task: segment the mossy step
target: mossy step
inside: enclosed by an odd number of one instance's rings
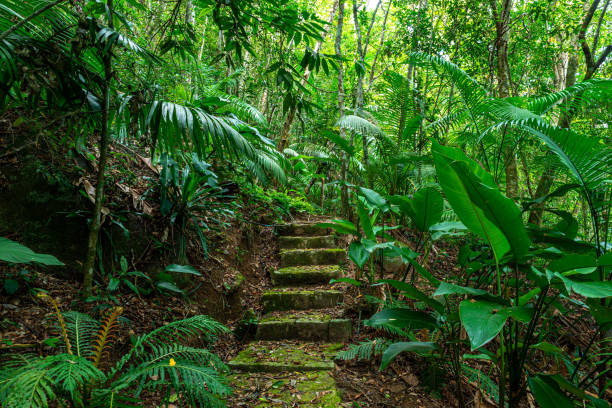
[[[335,246],[335,240],[333,235],[327,235],[323,236],[314,236],[310,237],[296,236],[280,236],[278,239],[279,245],[281,249],[295,249],[318,248],[331,248]]]
[[[326,248],[324,249],[302,249],[284,250],[280,251],[281,267],[313,265],[331,265],[343,263],[346,257],[346,253],[343,249],[337,248]]]
[[[265,314],[272,311],[298,310],[319,309],[334,307],[339,303],[342,297],[342,292],[335,290],[284,290],[274,289],[265,291],[262,296],[263,310]]]
[[[258,342],[256,343],[251,343],[232,360],[228,364],[231,369],[243,372],[274,372],[297,371],[325,371],[334,369],[334,358],[337,353],[343,346],[341,343],[334,344],[310,345],[278,343]]]
[[[273,285],[280,286],[312,284],[328,283],[332,279],[342,276],[342,269],[337,265],[318,265],[314,266],[301,266],[281,268],[271,273],[271,277]]]
[[[285,407],[312,408],[338,408],[342,402],[341,395],[337,388],[333,378],[327,371],[312,371],[310,372],[290,372],[278,374],[263,375],[258,373],[235,374],[230,376],[231,385],[234,390],[235,398],[239,398],[240,403],[253,408]],[[233,406],[230,396],[229,406]]]
[[[318,226],[316,224],[298,223],[293,223],[291,224],[281,225],[277,227],[277,231],[280,236],[315,236],[328,235],[332,229]]]
[[[305,315],[285,314],[278,316],[265,317],[259,321],[257,328],[256,335],[256,340],[295,340],[337,341],[346,342],[349,338],[351,334],[351,321],[347,319],[336,319],[329,315],[313,313]]]

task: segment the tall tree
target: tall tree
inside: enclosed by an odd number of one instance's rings
[[[513,4],[513,0],[503,0],[501,5],[498,9],[497,0],[491,0],[491,11],[495,23],[496,33],[495,45],[497,61],[497,96],[503,98],[509,97],[512,84],[511,77],[511,72],[508,60],[508,50],[510,34],[510,15]],[[505,165],[506,193],[507,197],[517,197],[519,193],[518,188],[518,175],[516,155],[512,143],[508,140],[509,138],[504,128],[502,138]]]
[[[101,48],[104,71],[101,120],[101,132],[99,142],[99,150],[98,171],[96,181],[94,207],[90,224],[87,251],[85,262],[83,268],[83,275],[82,296],[88,296],[91,294],[93,281],[95,258],[96,260],[97,247],[101,225],[101,218],[104,195],[105,172],[108,156],[108,150],[110,139],[109,125],[110,97],[110,90],[113,73],[112,70],[112,46]],[[111,17],[113,14],[113,0],[107,0],[106,7]],[[107,22],[110,30],[114,29],[112,16]]]
[[[337,27],[335,41],[335,54],[339,62],[338,67],[337,87],[338,89],[338,109],[340,119],[344,116],[345,107],[344,100],[344,81],[341,42],[342,38],[344,15],[344,0],[339,0],[338,9],[338,14]],[[346,185],[348,164],[348,154],[345,150],[342,157],[341,170],[342,187],[341,185],[341,200],[342,212],[345,217],[349,216],[348,190]],[[339,134],[341,138],[345,139],[345,129],[340,126]]]
[[[612,45],[607,45],[597,58],[593,56],[592,51],[596,53],[601,32],[602,24],[611,0],[607,0],[600,14],[591,47],[585,37],[593,18],[601,0],[595,0],[589,5],[588,0],[584,5],[584,15],[580,25],[578,36],[572,35],[570,39],[572,46],[570,47],[573,51],[580,45],[585,58],[585,72],[584,81],[592,78],[598,69],[606,60],[612,51]],[[575,85],[578,69],[578,55],[574,52],[570,52],[565,58],[561,52],[557,62],[561,66],[566,57],[565,72],[559,67],[554,68],[555,83],[558,87],[558,91]],[[533,199],[546,196],[550,191],[555,180],[556,171],[552,161],[552,156],[549,152],[547,163],[538,183]],[[542,210],[544,203],[535,205],[529,216],[529,223],[540,225],[542,221]],[[558,122],[558,126],[564,128],[570,128],[572,119],[572,112],[566,110],[561,113]]]

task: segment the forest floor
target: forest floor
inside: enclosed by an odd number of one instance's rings
[[[63,157],[65,153],[35,147],[18,151],[0,165],[0,204],[0,235],[23,242],[39,252],[56,253],[48,248],[54,246],[68,266],[61,271],[27,266],[28,273],[21,283],[22,287],[12,296],[0,291],[0,355],[18,352],[53,353],[58,345],[54,311],[35,296],[35,289],[45,290],[57,301],[62,311],[77,310],[97,315],[105,304],[114,304],[115,300],[101,294],[88,303],[79,299],[79,261],[82,257],[83,229],[74,229],[76,223],[85,224],[82,218],[71,221],[46,202],[25,202],[31,196],[57,198],[55,189],[40,194],[41,184],[31,184],[31,191],[24,190],[23,163],[35,167],[36,174],[44,174],[57,184],[60,177],[43,167]],[[274,218],[265,206],[249,207],[249,198],[229,228],[210,234],[210,250],[206,258],[194,239],[189,246],[189,261],[203,274],[190,280],[184,289],[192,295],[185,297],[159,295],[141,296],[125,291],[116,293],[116,302],[123,307],[123,319],[108,361],[115,361],[130,348],[132,336],[142,334],[171,321],[199,314],[210,315],[233,329],[237,329],[250,310],[257,319],[263,314],[260,298],[265,290],[272,288],[270,273],[279,267],[278,242],[270,220]],[[424,408],[453,407],[458,405],[455,386],[441,370],[416,356],[401,354],[384,371],[378,371],[380,358],[364,361],[337,361],[331,374],[342,393],[343,405],[350,407],[407,407]],[[114,211],[134,212],[138,201],[133,198],[145,195],[146,185],[124,182],[118,175],[128,172],[135,181],[155,176],[155,170],[143,158],[112,148],[111,177],[118,177],[108,192]],[[164,236],[164,222],[155,216],[138,224],[130,241],[144,240],[138,251],[129,254],[130,269],[151,272],[169,262],[159,256],[154,244]],[[365,327],[359,322],[368,316],[364,311],[365,295],[351,285],[341,283],[320,286],[325,289],[340,288],[345,292],[341,317],[351,319],[354,331],[346,346],[384,335]],[[457,276],[458,242],[436,242],[425,267],[438,277]],[[247,328],[222,337],[212,348],[227,363],[252,340],[252,333]],[[570,316],[559,323],[560,341],[573,348],[584,343],[592,328]],[[463,388],[468,406],[484,408],[493,406],[478,384],[466,381]],[[83,171],[64,171],[61,182],[69,186],[87,186],[87,180],[92,179],[93,169]],[[274,393],[279,384],[274,375],[260,374],[264,387],[259,394]],[[2,265],[0,275],[17,276],[23,268]],[[157,407],[159,399],[154,395],[145,395],[144,406]],[[138,210],[158,214],[154,200],[149,200],[149,206]],[[61,211],[87,211],[88,201],[78,207]],[[302,215],[299,221],[312,222],[323,218]],[[66,200],[57,202],[59,207],[75,201],[73,196],[67,195]],[[251,399],[254,395],[236,395],[231,401]],[[414,283],[425,292],[432,290],[417,279]],[[355,271],[350,262],[344,276],[354,276]],[[394,277],[399,271],[388,269],[386,277]],[[349,242],[345,238],[339,245],[346,248]],[[31,159],[32,150],[38,155],[35,161]],[[18,209],[13,220],[8,216]],[[22,223],[25,227],[13,230]]]

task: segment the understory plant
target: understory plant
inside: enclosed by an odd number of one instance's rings
[[[73,311],[62,313],[55,300],[42,292],[39,297],[46,301],[56,313],[60,335],[63,341],[63,348],[59,354],[44,356],[19,354],[11,357],[0,369],[0,403],[7,408],[49,407],[52,402],[62,406],[83,407],[131,407],[140,406],[140,397],[143,392],[152,392],[161,397],[161,402],[178,401],[190,406],[211,407],[223,407],[222,398],[229,394],[230,390],[223,376],[227,369],[220,358],[206,349],[184,345],[189,339],[198,338],[211,343],[221,334],[228,332],[227,328],[207,316],[195,316],[167,324],[135,338],[128,352],[113,363],[108,360],[116,355],[117,334],[122,307],[109,309],[100,322],[86,314]]]
[[[169,220],[169,224],[174,227],[177,234],[177,256],[179,263],[186,263],[186,249],[188,232],[193,231],[198,235],[200,244],[207,253],[207,243],[204,233],[212,229],[226,226],[228,220],[234,216],[237,205],[218,183],[217,176],[211,169],[211,165],[203,161],[195,154],[188,158],[190,163],[181,168],[178,163],[167,154],[162,154],[160,160],[162,168],[159,179],[158,186],[160,194],[160,213]]]
[[[460,274],[446,276],[441,280],[429,275],[424,275],[433,293],[403,281],[391,280],[378,281],[394,287],[403,298],[413,301],[411,306],[386,301],[389,306],[365,321],[365,325],[399,335],[411,341],[386,342],[385,347],[373,348],[372,344],[357,346],[367,350],[378,350],[382,355],[381,370],[402,351],[415,351],[427,357],[446,362],[455,378],[460,404],[465,405],[460,387],[464,377],[481,385],[481,390],[501,407],[518,407],[525,398],[528,389],[541,407],[610,406],[605,400],[611,367],[609,330],[612,326],[610,302],[612,295],[610,276],[611,252],[602,253],[607,244],[598,240],[592,243],[577,239],[571,218],[562,220],[553,230],[523,225],[521,208],[500,192],[492,176],[459,149],[434,144],[432,150],[439,182],[445,197],[459,219],[478,238],[463,248],[459,256],[463,269]],[[603,153],[593,152],[586,158],[583,149],[573,150],[572,138],[553,134],[548,142],[561,157],[562,163],[573,166],[582,194],[595,198],[605,179],[606,168],[597,168]],[[589,336],[586,347],[571,351],[557,343],[556,318],[571,314],[593,322],[595,328]],[[466,363],[474,358],[489,369],[482,371]],[[359,355],[359,347],[345,358]],[[467,341],[460,336],[463,329],[467,335]],[[597,225],[595,210],[593,225]]]

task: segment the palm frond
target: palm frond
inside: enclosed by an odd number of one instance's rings
[[[612,97],[612,81],[601,79],[591,79],[567,88],[561,91],[530,99],[527,103],[527,109],[537,114],[542,115],[559,106],[570,99],[573,100],[569,107],[574,108],[580,107],[584,108],[608,100]]]

